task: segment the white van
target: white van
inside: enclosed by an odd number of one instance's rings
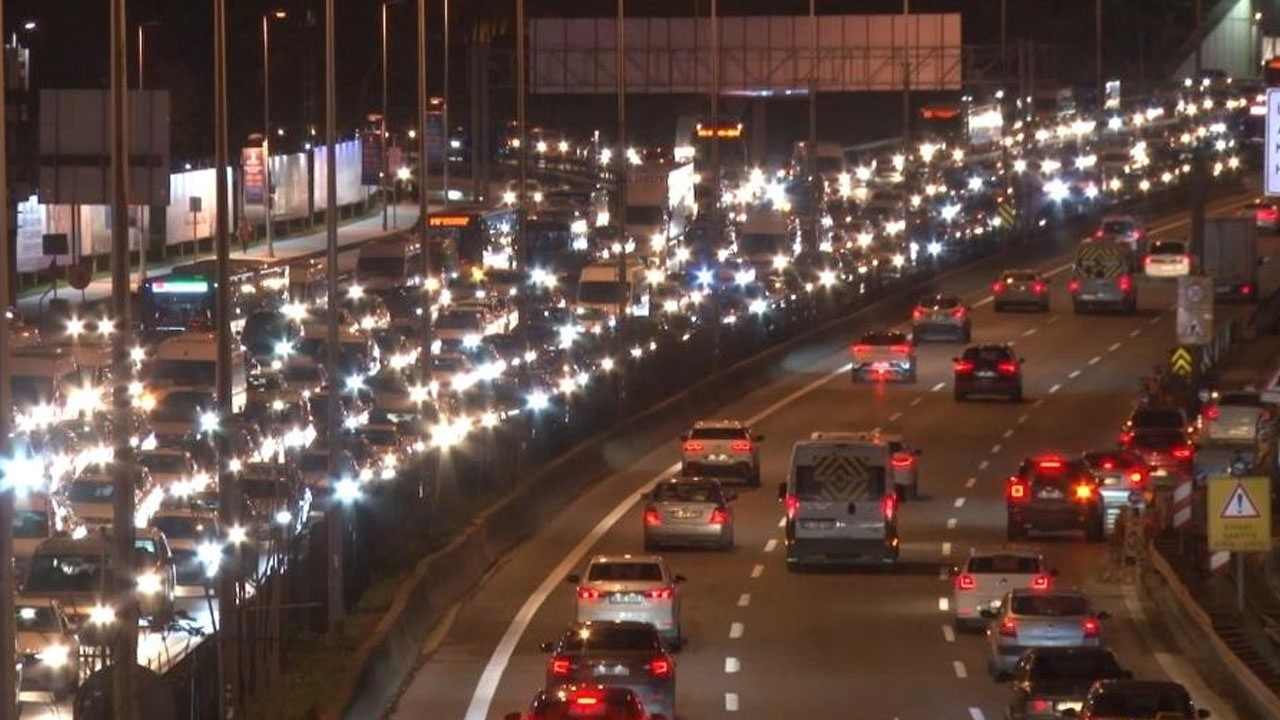
[[[787,569],[794,570],[810,564],[893,564],[899,557],[898,516],[898,498],[890,479],[891,452],[887,443],[852,433],[814,432],[810,438],[794,445],[787,481],[779,486],[779,498],[784,504]]]
[[[160,390],[185,389],[208,391],[216,391],[218,341],[217,334],[209,332],[185,332],[162,340],[157,347],[150,373],[149,386]],[[237,342],[231,349],[231,408],[233,413],[243,412],[247,399],[247,374],[245,354]]]
[[[393,237],[371,240],[360,246],[356,263],[355,280],[364,291],[377,292],[419,284],[422,274],[420,243],[406,235]]]
[[[610,315],[615,314],[620,302],[625,302],[629,315],[647,317],[649,313],[649,288],[644,264],[628,262],[624,276],[620,281],[618,264],[613,262],[589,265],[583,268],[579,277],[574,309],[579,312],[595,311]]]
[[[21,415],[41,407],[57,409],[52,420],[69,419],[74,416],[70,411],[68,402],[80,379],[79,367],[71,353],[61,348],[41,347],[14,348],[11,357],[10,381],[11,399],[15,410]]]

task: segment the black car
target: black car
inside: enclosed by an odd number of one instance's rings
[[[1009,345],[989,344],[969,347],[960,357],[953,358],[954,376],[954,396],[956,401],[963,401],[972,395],[984,395],[1003,396],[1013,402],[1021,402],[1023,398],[1022,360]]]
[[[1062,711],[1069,709],[1079,710],[1090,688],[1097,680],[1131,679],[1132,674],[1122,669],[1111,650],[1103,647],[1036,647],[1027,651],[1014,669],[1006,717],[1010,720],[1053,720],[1059,717]]]
[[[1065,718],[1088,718],[1092,720],[1201,720],[1210,716],[1209,710],[1196,709],[1186,689],[1174,681],[1106,680],[1096,682],[1089,691],[1080,710],[1067,710],[1061,715]]]
[[[516,712],[506,714],[503,720],[667,720],[664,716],[647,714],[641,702],[631,690],[620,687],[586,683],[579,685],[570,685],[539,691],[533,700],[527,715]]]
[[[1135,409],[1123,425],[1118,437],[1120,447],[1137,453],[1159,474],[1171,472],[1189,473],[1194,469],[1195,447],[1191,423],[1182,409],[1173,407],[1143,406]]]
[[[668,718],[675,718],[676,669],[674,660],[655,626],[649,623],[634,621],[580,622],[571,624],[557,641],[542,643],[542,650],[553,654],[547,666],[545,687],[551,688],[586,682],[590,682],[631,689],[649,712],[661,714]]]
[[[1030,531],[1053,532],[1082,531],[1088,541],[1102,541],[1105,535],[1105,521],[1103,499],[1097,478],[1082,459],[1055,455],[1046,455],[1024,460],[1016,474],[1006,482],[1007,536],[1011,541],[1024,539]]]

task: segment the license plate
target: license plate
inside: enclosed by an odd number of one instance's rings
[[[673,511],[673,517],[680,519],[691,519],[699,517],[701,513],[695,510],[679,509]]]
[[[641,595],[634,593],[614,593],[609,596],[609,602],[616,604],[637,604],[641,602]]]
[[[1082,709],[1083,703],[1079,701],[1063,701],[1054,703],[1055,712],[1061,712],[1070,709],[1078,712]]]
[[[707,456],[707,461],[718,462],[726,462],[730,459],[728,455],[724,454],[711,454]]]
[[[996,376],[996,373],[991,371],[980,371],[976,373],[976,376],[981,377],[988,378],[992,378]]]
[[[1083,293],[1080,295],[1080,299],[1085,300],[1094,300],[1100,297],[1097,293]]]
[[[819,519],[817,520],[802,520],[800,524],[801,528],[814,529],[833,529],[835,526],[835,520],[831,519]]]
[[[630,675],[630,669],[624,665],[615,665],[611,666],[598,666],[595,670],[595,676],[626,676]]]
[[[1046,499],[1059,499],[1064,496],[1061,490],[1054,488],[1049,488],[1042,490],[1038,493],[1038,497]]]
[[[891,367],[890,363],[882,361],[872,363],[872,369],[879,371],[888,371]]]

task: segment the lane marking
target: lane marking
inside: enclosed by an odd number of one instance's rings
[[[726,692],[724,698],[725,706],[725,710],[729,712],[736,712],[739,708],[739,699],[737,693],[730,692]]]
[[[981,472],[988,468],[990,464],[989,460],[984,460],[979,463],[978,468]]]
[[[976,484],[977,478],[975,477],[971,477],[966,480],[965,487],[968,488],[972,488]]]
[[[941,552],[944,557],[951,555],[952,548],[952,544],[949,542],[943,542],[941,548]]]
[[[963,662],[956,660],[958,661],[953,661],[953,667],[957,678],[962,679],[967,678],[967,670]]]
[[[941,390],[945,387],[945,382],[939,382],[931,388],[931,392],[937,392]]]
[[[1037,332],[1037,328],[1033,327],[1023,332],[1023,337],[1031,336]]]
[[[991,449],[991,454],[999,454],[1002,449],[1002,445],[997,443],[997,444],[993,445]]]
[[[1160,321],[1162,316],[1158,315],[1157,316],[1150,319],[1147,324],[1149,325],[1153,325]]]
[[[764,550],[765,553],[770,553],[774,551],[777,545],[777,540],[771,538],[765,543]]]
[[[916,397],[910,402],[910,406],[914,407],[918,405],[922,402],[922,398],[920,397]]]
[[[957,518],[949,518],[946,522],[947,529],[955,529],[957,522]]]
[[[1056,315],[1054,315],[1049,318],[1047,322],[1049,323],[1053,323],[1057,322],[1060,318],[1060,316]]]
[[[725,657],[724,670],[726,674],[731,674],[738,673],[741,666],[739,660],[734,657]]]
[[[745,607],[749,606],[750,602],[750,593],[742,593],[739,597],[737,604],[738,607]]]
[[[980,708],[974,707],[970,707],[969,712],[971,720],[986,720],[985,716],[983,712]]]
[[[1098,364],[1102,360],[1101,356],[1094,356],[1088,361],[1088,365],[1094,365]]]
[[[963,497],[957,497],[954,502],[954,507],[959,508],[963,507],[965,503],[966,499]]]
[[[744,633],[744,624],[740,622],[732,622],[730,627],[729,634],[729,639],[737,639],[742,637]]]
[[[750,575],[751,578],[760,578],[764,571],[764,564],[756,564],[753,568]]]
[[[1011,429],[1007,429],[1003,434],[1003,439],[1007,439],[1011,438],[1014,433],[1015,432]]]
[[[938,606],[940,611],[945,612],[949,611],[950,607],[950,599],[944,596],[938,598]]]
[[[1068,374],[1068,379],[1076,379],[1082,374],[1082,370],[1074,370]]]
[[[902,417],[903,413],[899,411],[890,416],[889,421],[891,423],[896,421]]]
[[[1044,404],[1045,400],[1044,398],[1039,398],[1033,403],[1033,407],[1040,407]]]
[[[1116,342],[1108,347],[1108,352],[1114,352],[1118,350],[1123,344],[1119,342]]]
[[[1050,387],[1048,392],[1051,394],[1057,393],[1061,388],[1061,384],[1055,384]]]
[[[785,516],[779,519],[777,526],[779,528],[784,528],[785,526],[786,520]]]
[[[955,633],[953,627],[949,624],[945,624],[941,626],[945,642],[951,643],[955,643]]]
[[[1141,333],[1141,328],[1133,329],[1129,334],[1129,338],[1134,338],[1138,337]]]
[[[1018,418],[1017,423],[1022,424],[1026,423],[1029,419],[1029,415],[1023,414]]]

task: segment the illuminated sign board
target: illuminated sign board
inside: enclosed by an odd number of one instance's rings
[[[958,108],[950,107],[925,107],[921,109],[921,117],[926,120],[954,120],[959,116],[960,112]]]
[[[472,221],[472,217],[468,215],[433,215],[428,218],[428,227],[453,228],[468,227]]]
[[[210,286],[207,281],[200,279],[178,279],[172,280],[158,279],[152,282],[152,293],[163,294],[203,294],[209,292]]]
[[[706,126],[698,125],[695,131],[696,137],[703,139],[715,138],[726,139],[735,139],[741,137],[743,131],[743,127],[740,123],[734,125],[712,126]]]

